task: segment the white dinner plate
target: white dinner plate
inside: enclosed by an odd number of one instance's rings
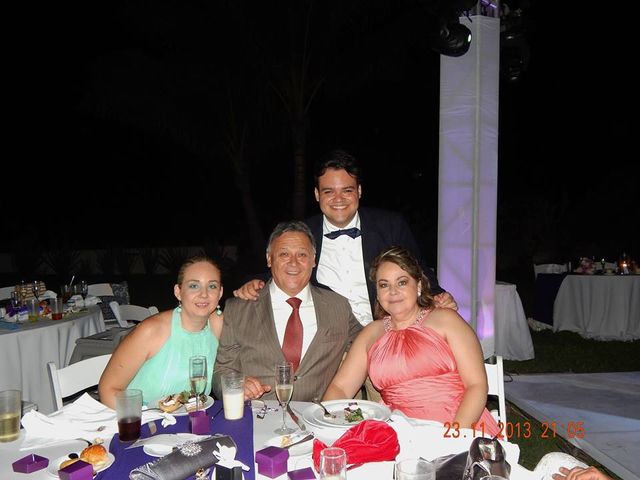
[[[325,417],[323,409],[319,406],[314,404],[307,407],[303,412],[303,419],[310,424],[321,427],[325,427],[348,428],[361,422],[349,422],[345,419],[344,410],[350,403],[356,403],[361,410],[365,421],[371,419],[385,421],[389,418],[391,412],[388,407],[376,402],[361,400],[346,399],[344,400],[335,400],[322,402],[328,411],[336,415],[336,418]]]
[[[305,431],[290,435],[280,435],[269,439],[264,445],[267,446],[283,447],[283,441],[284,437],[289,437],[290,443],[295,443],[310,434]],[[293,457],[311,454],[313,447],[313,439],[301,443],[288,448],[289,455]]]
[[[68,454],[63,456],[59,457],[50,462],[47,468],[47,473],[51,476],[55,478],[59,478],[58,471],[59,471],[59,467],[64,461],[69,459]],[[100,472],[108,468],[113,464],[115,460],[115,456],[109,452],[108,455],[108,462],[95,470],[96,473]],[[78,454],[79,457],[79,451]]]
[[[169,413],[175,416],[181,416],[188,415],[189,412],[186,411],[186,409],[183,404],[181,407],[174,411]],[[204,404],[204,408],[205,410],[214,404],[214,400],[211,396],[207,396],[207,400]],[[147,406],[149,408],[159,408],[159,401],[162,399],[158,399]],[[200,409],[203,409],[202,403],[199,406]]]
[[[153,443],[143,444],[143,451],[147,454],[154,457],[162,457],[172,452],[174,447],[178,447],[189,441],[196,441],[204,438],[204,436],[187,433],[180,433],[176,434],[162,434],[148,438],[154,438]]]

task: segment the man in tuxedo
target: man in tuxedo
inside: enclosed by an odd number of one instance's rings
[[[315,168],[315,197],[322,213],[306,220],[315,239],[318,253],[317,267],[313,271],[312,282],[328,287],[347,298],[358,321],[364,326],[372,321],[376,295],[374,283],[369,279],[369,268],[371,262],[379,252],[392,246],[402,246],[408,249],[419,261],[429,280],[431,291],[435,296],[436,306],[457,309],[457,305],[451,295],[440,287],[433,270],[426,265],[416,241],[407,223],[399,213],[359,206],[362,190],[360,182],[360,169],[355,157],[342,150],[334,150],[322,158]],[[250,300],[257,299],[259,290],[264,286],[264,280],[254,278],[233,292],[234,296]]]
[[[266,255],[272,278],[257,294],[257,301],[249,301],[238,298],[229,299],[225,306],[223,327],[216,359],[213,387],[216,397],[221,398],[220,375],[229,370],[242,371],[245,375],[245,399],[263,398],[273,399],[274,366],[276,362],[287,360],[293,363],[295,376],[292,400],[310,401],[315,397],[321,397],[337,370],[344,354],[362,327],[356,319],[346,298],[330,290],[316,287],[309,283],[315,263],[315,244],[313,236],[305,223],[293,221],[279,223],[270,236]]]

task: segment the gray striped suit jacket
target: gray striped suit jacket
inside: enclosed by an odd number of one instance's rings
[[[217,397],[221,398],[219,374],[230,369],[241,371],[246,375],[256,377],[264,384],[274,386],[274,362],[285,360],[276,332],[268,285],[260,289],[258,301],[247,301],[235,298],[226,301],[224,313],[224,324],[216,358],[213,388]],[[337,371],[344,354],[362,327],[353,315],[347,299],[337,293],[310,285],[317,322],[317,331],[303,358],[296,373],[292,400],[309,401],[314,397],[321,397]],[[262,399],[275,399],[275,394],[273,389]]]

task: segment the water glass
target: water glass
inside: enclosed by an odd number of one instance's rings
[[[62,298],[52,298],[50,301],[50,305],[52,316],[52,320],[60,320],[63,318],[64,308],[64,304]]]
[[[432,462],[419,458],[421,459],[407,459],[397,462],[395,468],[395,480],[436,480],[436,471],[435,466]]]
[[[137,440],[140,436],[142,405],[143,396],[141,390],[135,389],[127,389],[116,393],[116,409],[119,437],[120,441],[127,442]]]
[[[28,313],[28,319],[31,323],[37,321],[40,314],[40,303],[38,299],[34,298],[27,299]]]
[[[346,469],[347,461],[345,449],[334,447],[329,447],[324,449],[320,453],[320,479],[329,480],[346,480]]]
[[[0,442],[11,442],[18,438],[20,430],[21,406],[21,390],[6,390],[0,392]]]
[[[222,373],[221,377],[221,381],[224,415],[225,419],[230,420],[237,420],[243,418],[244,410],[244,376],[241,372],[233,371]]]

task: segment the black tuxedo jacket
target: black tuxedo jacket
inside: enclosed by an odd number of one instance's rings
[[[430,282],[432,294],[438,294],[445,291],[439,286],[435,272],[425,264],[423,257],[415,239],[407,223],[400,213],[379,209],[360,207],[358,211],[360,218],[360,225],[362,240],[364,267],[371,307],[373,312],[376,296],[375,284],[369,278],[369,271],[372,260],[383,250],[393,246],[401,246],[407,249],[417,258]],[[318,263],[322,249],[323,239],[323,214],[318,214],[305,221],[314,235],[316,246],[316,263]],[[312,282],[318,284],[316,277],[316,267],[312,274]]]

